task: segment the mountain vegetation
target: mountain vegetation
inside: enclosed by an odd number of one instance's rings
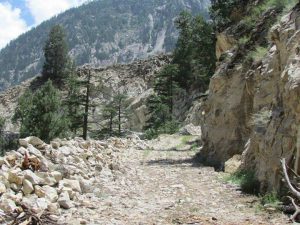
[[[156,75],[154,88],[155,93],[148,101],[148,107],[151,114],[146,129],[147,129],[146,136],[149,138],[157,137],[158,134],[163,133],[175,133],[178,129],[178,123],[173,113],[174,103],[176,96],[180,94],[182,90],[189,92],[196,88],[200,91],[204,92],[207,90],[210,79],[214,73],[216,61],[215,50],[216,42],[212,23],[208,22],[200,15],[194,16],[188,12],[183,11],[179,16],[175,22],[176,26],[179,31],[179,36],[173,55],[173,60],[171,64],[166,66]]]
[[[190,10],[193,14],[200,13],[207,19],[208,15],[209,0],[141,0],[137,1],[129,0],[95,0],[76,8],[71,9],[45,22],[22,35],[0,51],[0,91],[24,81],[41,73],[43,68],[44,62],[43,48],[51,28],[57,24],[61,25],[65,30],[69,50],[68,53],[74,60],[77,66],[88,64],[95,66],[100,66],[109,65],[117,63],[128,63],[139,58],[145,58],[160,52],[171,52],[175,46],[178,34],[173,22],[174,20],[182,10]]]

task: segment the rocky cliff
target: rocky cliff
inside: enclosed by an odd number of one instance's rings
[[[249,34],[249,38],[244,45],[236,38],[242,36],[237,31],[233,31],[231,27],[218,35],[217,49],[219,57],[218,68],[210,83],[208,95],[196,104],[190,116],[191,120],[197,118],[202,122],[203,140],[204,144],[201,154],[205,161],[222,169],[226,161],[236,155],[242,155],[242,167],[250,170],[254,170],[261,184],[261,191],[270,191],[280,189],[281,173],[280,158],[287,158],[291,167],[295,167],[295,171],[299,172],[300,132],[300,55],[299,4],[286,14],[270,29],[266,24],[275,24],[269,19],[278,17],[277,11],[272,9],[264,13],[254,28]],[[259,45],[263,45],[263,41],[267,41],[267,47],[261,51]],[[252,55],[252,60],[247,60],[248,54]],[[260,56],[256,55],[260,51]]]

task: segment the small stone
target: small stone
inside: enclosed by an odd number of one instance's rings
[[[41,184],[45,183],[43,179],[42,179],[30,170],[26,170],[23,172],[25,179],[26,179],[30,181],[33,185]]]
[[[27,195],[33,193],[34,189],[33,185],[32,184],[29,180],[25,179],[23,181],[23,186],[22,190],[25,195]]]
[[[69,187],[70,188],[74,191],[82,193],[80,192],[82,192],[79,181],[77,180],[64,179],[60,181],[59,184],[59,188],[65,187]]]
[[[60,207],[58,203],[50,203],[48,206],[47,210],[51,213],[56,214],[58,213]]]
[[[56,181],[57,182],[61,181],[63,178],[62,174],[61,173],[57,171],[53,171],[52,173],[51,171],[51,176],[53,176]]]
[[[52,148],[57,149],[60,147],[60,143],[57,141],[51,141],[50,144],[52,147]]]
[[[45,190],[40,186],[37,185],[33,188],[35,188],[35,193],[38,197],[43,198],[41,197],[45,197]]]
[[[15,170],[9,171],[8,174],[8,180],[10,183],[14,183],[18,185],[21,185],[23,183],[24,175],[23,177],[21,173],[20,173],[21,171],[17,169]]]
[[[0,194],[2,194],[6,192],[6,186],[4,185],[5,184],[0,181]]]
[[[74,207],[74,205],[72,201],[70,199],[68,192],[62,192],[59,197],[58,202],[58,203],[60,206],[61,207],[65,209],[69,209],[73,207]]]
[[[45,192],[45,198],[49,200],[52,203],[56,202],[58,199],[58,195],[56,189],[47,185],[48,186],[44,186],[43,188]]]
[[[0,209],[7,213],[11,213],[16,209],[18,208],[15,203],[15,202],[10,199],[2,199],[0,202]]]
[[[64,147],[60,147],[58,150],[64,154],[65,156],[69,156],[71,153],[71,149],[67,146],[63,146]]]
[[[21,185],[18,185],[14,183],[12,183],[11,182],[10,187],[13,191],[18,192],[21,190]]]

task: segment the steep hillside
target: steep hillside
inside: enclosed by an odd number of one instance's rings
[[[49,31],[54,24],[59,24],[63,25],[66,31],[71,56],[75,59],[77,65],[82,65],[88,63],[96,67],[101,66],[110,65],[116,63],[128,63],[138,58],[145,58],[160,52],[169,52],[173,50],[178,35],[174,25],[174,20],[182,10],[189,10],[194,13],[201,13],[208,18],[208,7],[210,1],[206,0],[140,0],[136,1],[130,0],[97,0],[76,8],[71,9],[45,22],[11,42],[8,46],[0,51],[0,91],[17,84],[36,75],[40,72],[43,61],[43,47]]]
[[[265,8],[258,17],[248,17],[251,13],[258,9],[257,1],[249,1],[248,9],[243,11],[249,15],[243,15],[239,23],[235,23],[218,33],[217,53],[219,57],[218,68],[211,81],[208,95],[194,106],[193,115],[189,115],[190,120],[201,119],[204,145],[201,154],[205,161],[219,168],[226,168],[226,161],[236,155],[242,155],[242,167],[250,171],[254,171],[260,183],[260,191],[266,191],[278,190],[281,186],[281,171],[280,158],[287,158],[290,167],[299,173],[299,154],[300,150],[299,141],[300,114],[299,103],[300,96],[299,55],[299,20],[300,16],[299,12],[300,6],[296,5],[291,11],[282,13],[282,9],[275,6]],[[245,29],[245,19],[252,20],[252,29]],[[296,4],[296,0],[288,2]]]
[[[91,101],[97,106],[92,110],[90,121],[104,121],[101,117],[101,111],[105,103],[109,101],[113,95],[119,91],[121,93],[126,93],[128,97],[127,101],[129,106],[128,110],[132,112],[129,117],[126,126],[128,128],[135,131],[141,131],[146,122],[147,114],[147,108],[145,104],[146,99],[153,93],[154,74],[160,71],[163,66],[170,63],[171,57],[167,55],[157,55],[159,56],[152,57],[146,60],[138,60],[130,64],[113,65],[105,68],[91,68],[92,78],[92,83],[94,87],[101,87],[99,91],[91,96]],[[13,132],[18,131],[18,124],[11,124],[11,119],[14,113],[18,98],[23,94],[26,89],[36,85],[38,79],[30,79],[17,86],[8,89],[4,92],[0,93],[0,114],[7,119],[6,128],[5,130]],[[83,73],[91,69],[89,68],[83,67],[79,69]]]

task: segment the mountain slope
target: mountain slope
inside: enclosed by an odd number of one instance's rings
[[[179,13],[183,10],[189,10],[193,13],[201,13],[206,17],[208,17],[209,0],[111,0],[97,0],[76,8],[71,9],[45,22],[28,32],[24,34],[0,51],[0,91],[34,76],[40,72],[43,62],[43,52],[42,50],[50,29],[55,24],[61,24],[65,28],[71,56],[75,59],[77,65],[82,65],[86,63],[90,63],[94,66],[102,66],[117,63],[127,63],[132,61],[137,58],[143,58],[161,52],[169,52],[173,49],[176,42],[177,34],[174,24],[174,20]]]

